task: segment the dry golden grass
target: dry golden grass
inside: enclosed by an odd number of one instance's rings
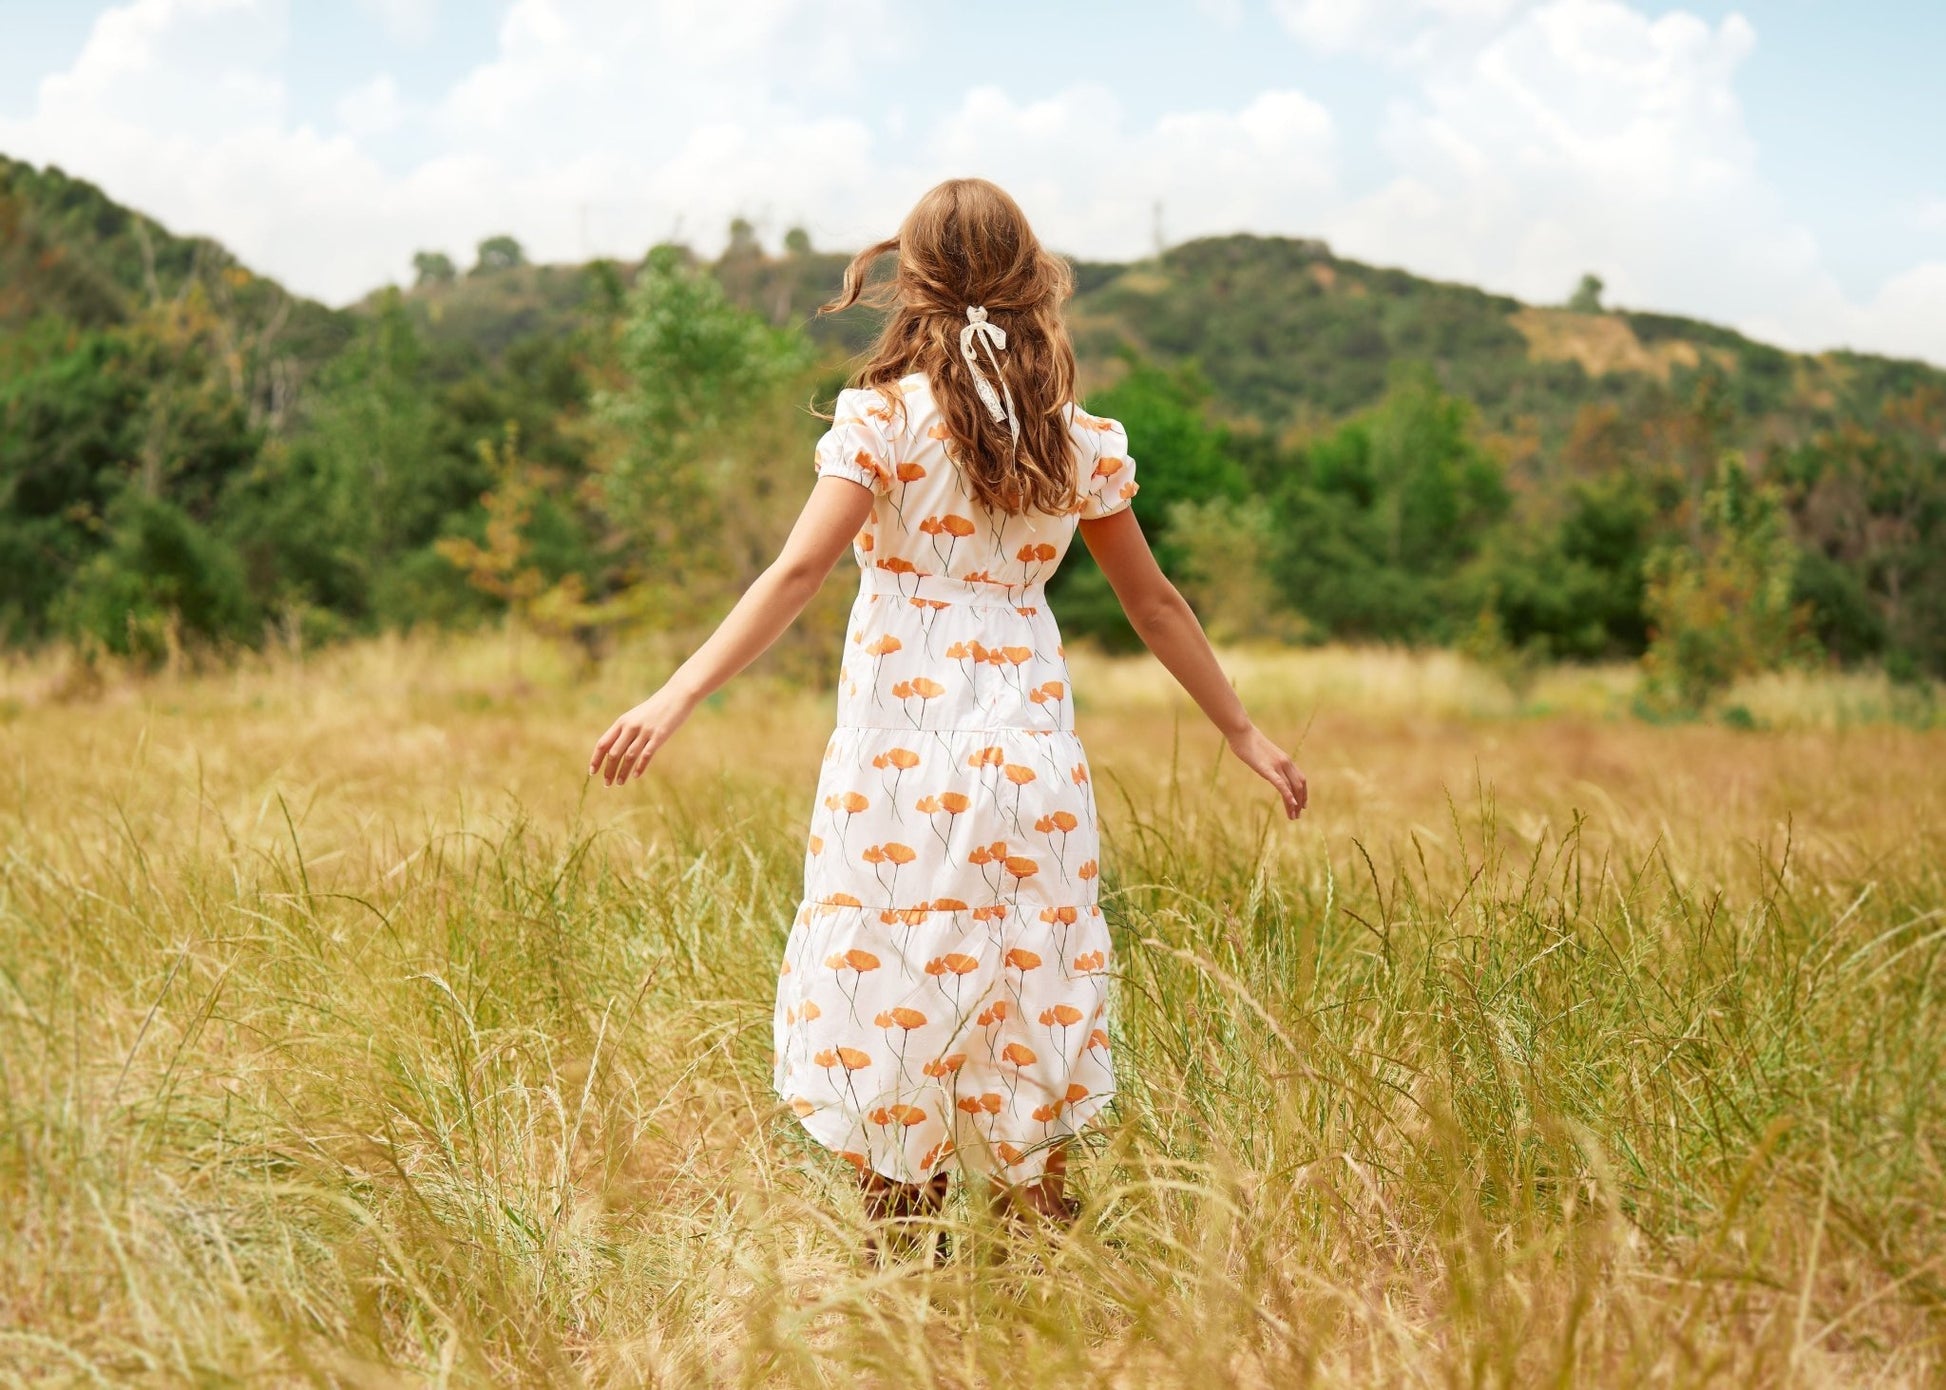
[[[478,641],[412,639],[103,689],[84,698],[56,659],[0,672],[0,1369],[8,1383],[1038,1385],[1936,1384],[1946,1371],[1946,1173],[1941,1172],[1946,734],[1859,719],[1903,697],[1867,683],[1779,682],[1737,695],[1769,730],[1628,721],[1624,672],[1545,674],[1523,700],[1454,658],[1335,652],[1233,657],[1271,732],[1301,743],[1316,810],[1293,831],[1145,663],[1076,662],[1108,838],[1105,901],[1122,945],[1116,1118],[1076,1167],[1088,1212],[1071,1237],[1004,1239],[956,1202],[956,1258],[935,1271],[867,1269],[848,1170],[815,1152],[768,1096],[769,1005],[830,698],[754,681],[698,715],[647,786],[608,792],[581,776],[591,736],[656,673],[648,656],[583,678],[553,649]]]

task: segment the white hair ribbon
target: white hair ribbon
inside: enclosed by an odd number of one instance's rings
[[[983,306],[969,306],[966,311],[967,323],[960,331],[960,350],[971,373],[975,392],[986,408],[991,420],[997,423],[1004,419],[1009,427],[1011,439],[1017,444],[1019,428],[1011,392],[1001,371],[996,352],[1007,348],[1007,335],[1000,326],[989,321],[988,312]],[[1000,387],[998,393],[981,369],[973,348],[976,337],[987,356]]]

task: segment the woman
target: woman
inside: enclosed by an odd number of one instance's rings
[[[1247,716],[1188,605],[1159,570],[1129,507],[1137,488],[1122,426],[1076,408],[1074,355],[1060,312],[1072,286],[1065,264],[1044,251],[1013,199],[985,180],[951,180],[926,193],[894,237],[859,254],[829,312],[857,303],[876,258],[897,253],[886,326],[814,452],[818,481],[780,556],[660,691],[615,721],[596,745],[589,769],[614,786],[640,775],[697,704],[769,646],[799,614],[849,542],[861,569],[839,685],[839,723],[826,751],[807,849],[804,897],[786,947],[777,997],[775,1087],[811,1135],[857,1167],[874,1217],[904,1219],[938,1209],[951,1167],[987,1174],[1003,1208],[1071,1219],[1063,1184],[1065,1146],[1113,1093],[1107,984],[1114,955],[1099,905],[1097,815],[1060,636],[1042,590],[1078,529],[1140,636],[1296,820],[1308,798],[1304,774]]]

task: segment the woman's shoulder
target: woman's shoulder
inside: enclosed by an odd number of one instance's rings
[[[895,432],[905,424],[913,412],[931,409],[931,386],[923,373],[913,373],[893,381],[845,388],[839,392],[833,408],[834,416],[839,420],[850,418],[874,425],[889,432]]]
[[[1092,453],[1098,453],[1103,446],[1115,441],[1125,445],[1126,434],[1120,422],[1109,417],[1091,414],[1076,403],[1070,403],[1067,409],[1070,430],[1074,437]]]
[[[904,393],[893,384],[846,387],[839,392],[832,408],[832,425],[862,425],[889,437],[899,432],[904,403]]]

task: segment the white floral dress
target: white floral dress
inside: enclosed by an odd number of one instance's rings
[[[805,864],[805,891],[782,962],[774,1024],[776,1090],[818,1142],[891,1179],[914,1183],[953,1163],[1020,1182],[1039,1176],[1053,1143],[1074,1134],[1112,1095],[1108,976],[1114,962],[1097,899],[1099,840],[1089,768],[1073,725],[1073,698],[1061,639],[1043,590],[1083,519],[1123,509],[1137,490],[1121,426],[1074,410],[1071,419],[1082,502],[1079,513],[1004,515],[977,504],[945,449],[945,431],[924,375],[913,375],[892,391],[845,390],[815,454],[817,472],[869,486],[876,500],[854,546],[861,573],[840,679],[837,726],[825,752]]]

